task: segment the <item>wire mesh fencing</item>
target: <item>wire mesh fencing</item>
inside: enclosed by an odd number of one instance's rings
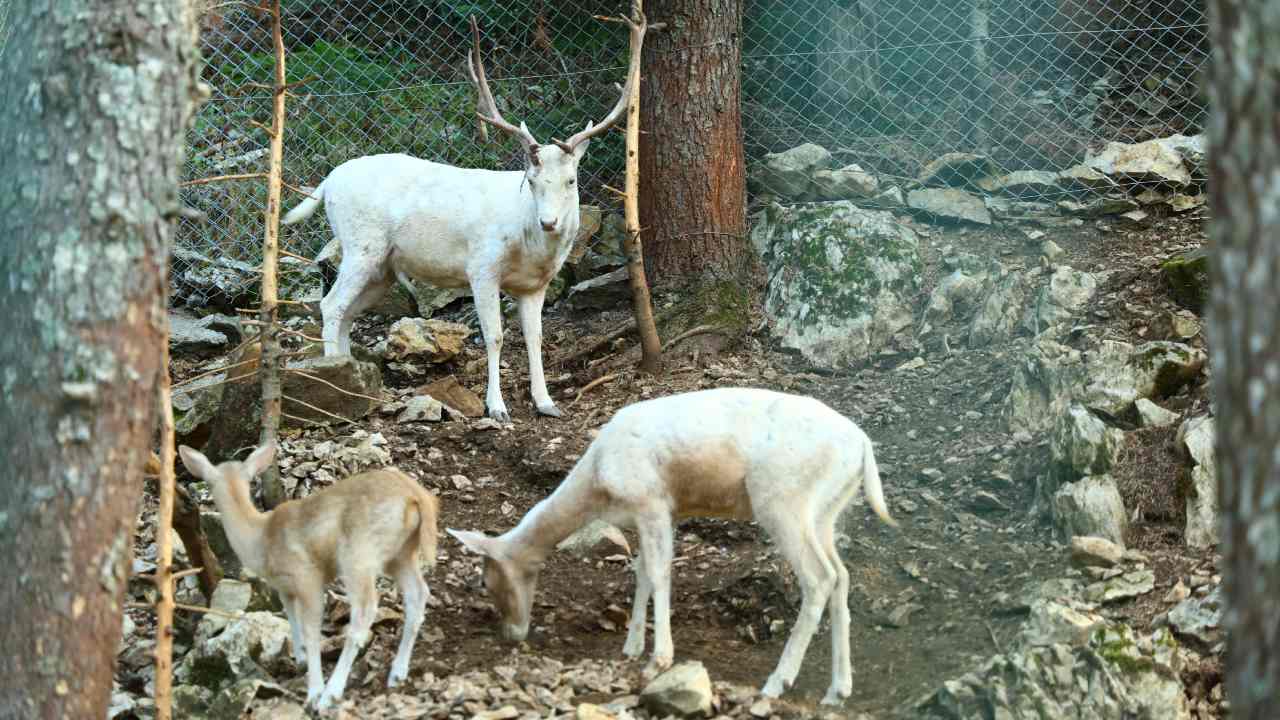
[[[823,147],[820,165],[834,169],[856,167],[880,187],[911,188],[940,178],[978,197],[1049,203],[1070,198],[1091,177],[1077,170],[1110,142],[1129,143],[1199,133],[1207,112],[1197,82],[1207,56],[1205,7],[1199,0],[745,0],[740,51],[744,148],[750,168],[765,156],[809,143]],[[626,34],[592,15],[626,12],[625,1],[296,0],[283,3],[289,82],[312,78],[289,99],[285,141],[285,180],[293,186],[314,185],[337,164],[362,155],[394,151],[458,165],[508,170],[523,167],[518,144],[495,133],[481,141],[465,64],[471,14],[480,20],[484,61],[504,116],[526,121],[539,139],[564,136],[612,107],[627,55]],[[268,20],[241,4],[210,1],[201,18],[204,78],[214,90],[191,131],[187,178],[263,171],[269,138],[252,123],[269,117],[272,58]],[[247,276],[258,261],[265,188],[260,179],[186,186],[183,200],[206,216],[181,226],[174,257],[175,297],[191,304],[209,303],[230,280]],[[623,145],[620,132],[592,145],[580,171],[582,202],[612,208],[615,202],[602,185],[622,186]],[[281,242],[290,253],[310,258],[331,238],[323,219],[287,228]],[[823,189],[812,184],[786,191],[755,179],[749,189],[791,201],[828,199]],[[1153,182],[1151,177],[1112,172],[1107,187],[1120,193]],[[286,208],[302,197],[286,191]]]

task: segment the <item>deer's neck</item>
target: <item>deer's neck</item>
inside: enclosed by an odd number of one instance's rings
[[[576,482],[576,472],[571,472],[559,488],[550,496],[539,502],[524,517],[518,525],[503,536],[511,551],[523,562],[538,562],[550,555],[558,544],[593,518],[600,504],[593,499],[594,495],[586,483]]]
[[[221,514],[222,523],[229,542],[243,565],[255,574],[261,575],[264,567],[265,551],[263,540],[269,514],[260,512],[253,503],[250,496],[248,483],[238,479],[228,478],[212,487],[213,499]]]

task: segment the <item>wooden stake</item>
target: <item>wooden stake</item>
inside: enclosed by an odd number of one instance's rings
[[[268,193],[265,217],[260,310],[259,314],[261,350],[262,392],[262,413],[259,445],[277,442],[281,416],[281,352],[277,330],[278,298],[279,225],[282,188],[282,163],[286,92],[285,51],[283,42],[280,0],[271,0],[272,35],[276,61],[273,91],[273,105],[268,174]],[[286,500],[277,464],[273,462],[262,475],[263,500],[269,510]]]
[[[156,607],[156,633],[154,649],[155,667],[155,720],[172,720],[172,627],[174,607],[174,585],[172,575],[172,557],[171,530],[173,518],[175,475],[174,470],[175,436],[171,394],[171,380],[169,372],[169,329],[166,315],[161,363],[162,371],[161,382],[157,398],[161,420],[159,491],[159,505],[155,535],[157,544],[157,568],[154,579],[159,595]]]
[[[639,70],[637,66],[637,77],[629,78],[630,96],[628,100],[626,135],[626,172],[624,196],[624,207],[626,231],[623,250],[627,259],[633,309],[642,349],[640,369],[647,374],[658,374],[661,366],[661,343],[657,332],[643,260],[638,207],[640,115]],[[642,24],[646,22],[642,8],[642,0],[632,0],[630,24]],[[640,33],[636,41],[638,47],[632,48],[633,53],[640,54],[644,33]]]

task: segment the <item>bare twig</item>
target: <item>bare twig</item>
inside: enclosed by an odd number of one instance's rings
[[[318,264],[315,260],[290,252],[282,248],[277,252],[281,255],[293,258],[314,265]]]
[[[707,324],[697,326],[686,331],[666,342],[662,347],[663,353],[683,340],[699,335],[712,333],[721,334],[728,334],[728,331],[721,327],[714,325]]]
[[[615,373],[602,376],[590,382],[578,391],[574,399],[567,407],[571,408],[589,391],[596,387],[605,384],[615,379],[619,376]]]
[[[289,183],[282,181],[282,185],[283,187],[310,199],[318,199],[313,194],[314,188],[310,191],[302,189],[301,187],[295,186]]]
[[[308,335],[300,331],[286,328],[281,328],[279,332],[292,336],[296,336],[315,343],[323,343],[324,339]]]
[[[282,394],[282,399],[286,401],[294,403],[348,424],[354,424],[355,421],[341,416],[301,400]]]
[[[258,358],[255,357],[228,365],[215,368],[212,369],[172,385],[173,388],[178,388],[189,384],[208,376],[229,371],[229,370],[249,364],[258,362]]]
[[[347,390],[340,387],[320,377],[298,369],[292,368],[285,368],[285,372],[290,372],[323,384],[341,393],[354,397],[371,400],[375,402],[382,403],[382,399]]]
[[[207,184],[217,182],[234,180],[257,179],[266,177],[265,173],[247,173],[243,174],[236,174],[224,175],[184,181],[179,185],[183,187]]]
[[[996,649],[998,653],[1003,654],[1004,651],[990,623],[984,621],[985,626]]]
[[[324,424],[315,420],[293,415],[282,411],[281,416],[307,425],[318,427],[325,427]]]
[[[601,187],[615,194],[621,198],[625,200],[628,196],[626,192],[606,184],[601,183]]]

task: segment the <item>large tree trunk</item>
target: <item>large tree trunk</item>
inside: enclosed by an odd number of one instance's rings
[[[641,104],[642,123],[640,211],[646,264],[656,285],[668,287],[707,280],[739,280],[749,257],[745,229],[745,183],[740,101],[741,0],[650,0],[645,12],[654,22],[667,22],[666,31],[654,33],[646,41]]]
[[[1213,259],[1210,338],[1213,349],[1221,509],[1227,607],[1223,620],[1229,635],[1226,681],[1233,719],[1275,717],[1275,703],[1280,694],[1280,459],[1280,380],[1276,371],[1280,351],[1280,216],[1276,213],[1280,166],[1280,68],[1273,45],[1280,32],[1280,0],[1215,0],[1210,4],[1212,59],[1207,85],[1210,95],[1210,191],[1216,217],[1211,233],[1218,250]]]
[[[180,0],[134,3],[111,0],[64,0],[58,3],[13,4],[0,88],[0,323],[0,553],[0,604],[5,614],[0,646],[0,718],[103,718],[109,695],[143,469],[153,431],[163,332],[170,218],[178,212],[179,163],[196,94],[195,29],[190,3]]]

